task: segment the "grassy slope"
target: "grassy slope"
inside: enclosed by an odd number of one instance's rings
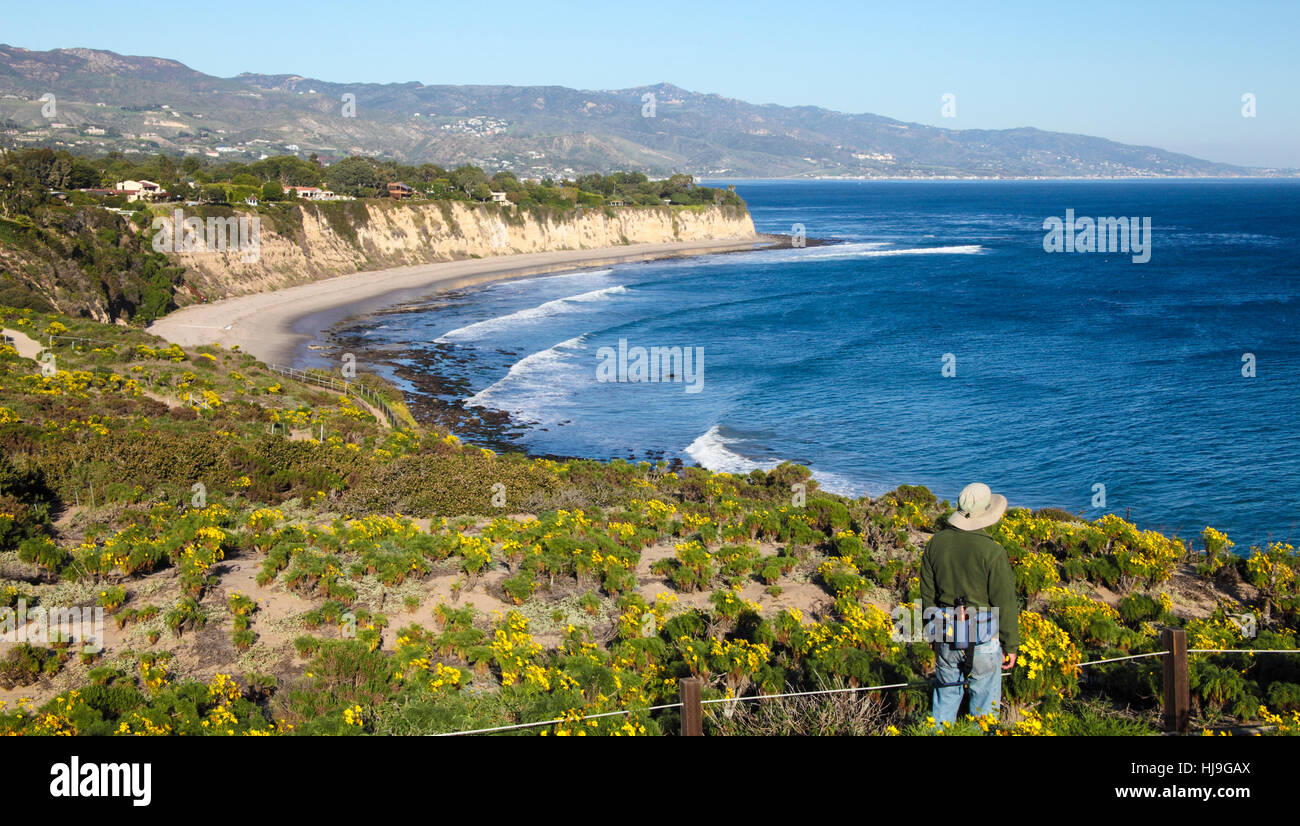
[[[390,431],[341,396],[279,378],[248,356],[210,347],[184,352],[137,330],[1,308],[5,326],[42,338],[52,323],[97,341],[56,344],[56,375],[42,377],[39,364],[0,347],[0,605],[108,605],[104,652],[91,656],[62,643],[0,649],[0,732],[431,732],[633,709],[628,716],[542,727],[547,733],[654,733],[674,730],[676,713],[638,710],[676,699],[676,678],[699,673],[711,695],[923,680],[933,658],[927,646],[890,640],[890,608],[916,597],[919,550],[950,510],[921,487],[858,502],[822,494],[797,465],[741,476],[622,462],[553,462],[487,452],[420,429]],[[1072,663],[1158,649],[1158,625],[1185,626],[1192,647],[1296,648],[1295,552],[1272,547],[1238,559],[1211,533],[1209,557],[1113,518],[1085,524],[1066,514],[1013,512],[999,527],[1022,589],[1022,665],[1007,682],[1008,718],[992,728],[1019,733],[1151,733],[1157,722],[1158,659],[1089,668],[1081,684]],[[870,703],[771,701],[730,714],[711,706],[710,731],[907,733],[924,729],[928,691],[920,685]],[[1287,714],[1300,706],[1300,658],[1194,657],[1193,689],[1198,725],[1261,721],[1261,704]],[[1262,611],[1259,637],[1245,640],[1228,613]],[[22,696],[51,713],[13,710]],[[807,485],[807,503],[792,502],[792,485]]]
[[[138,230],[126,217],[89,206],[67,206],[56,202],[34,208],[12,220],[0,217],[0,303],[106,320],[123,319],[151,320],[176,306],[172,296],[181,279],[181,269],[149,247],[149,235]]]

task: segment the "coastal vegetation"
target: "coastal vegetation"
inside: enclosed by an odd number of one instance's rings
[[[691,175],[679,174],[653,181],[641,172],[592,173],[568,179],[546,178],[522,179],[508,170],[489,175],[479,167],[468,164],[449,169],[430,163],[410,165],[369,157],[349,156],[327,166],[315,157],[304,159],[291,155],[272,156],[257,161],[214,163],[192,155],[179,159],[161,153],[136,161],[116,152],[86,158],[63,150],[31,149],[7,152],[0,156],[0,193],[5,209],[18,211],[48,199],[44,196],[61,193],[75,202],[127,207],[127,194],[85,192],[94,189],[112,189],[118,181],[149,180],[164,190],[155,200],[224,204],[242,203],[250,198],[269,201],[296,200],[296,187],[327,189],[336,195],[360,198],[389,197],[388,184],[400,181],[411,188],[413,198],[489,202],[493,192],[504,192],[510,204],[567,208],[618,204],[656,206],[666,202],[679,205],[719,204],[737,206],[743,203],[733,188],[698,187]]]
[[[411,166],[352,156],[329,166],[289,155],[245,163],[214,164],[193,156],[178,159],[162,154],[134,161],[118,153],[89,158],[43,148],[0,152],[0,304],[143,326],[181,305],[222,296],[215,284],[234,265],[221,256],[202,265],[154,249],[155,220],[171,219],[176,209],[208,222],[247,218],[259,220],[259,239],[305,245],[304,216],[319,217],[332,235],[346,242],[344,254],[335,249],[329,263],[281,262],[277,271],[290,270],[302,277],[317,277],[386,264],[360,241],[358,232],[369,223],[372,209],[408,210],[410,222],[393,221],[414,247],[424,218],[420,209],[436,206],[448,231],[462,234],[453,212],[456,204],[467,205],[512,227],[568,220],[593,213],[614,217],[619,209],[649,208],[691,211],[714,207],[729,216],[747,218],[743,202],[732,190],[697,186],[687,174],[652,182],[642,173],[624,172],[562,180],[522,180],[507,171],[489,177],[482,169],[467,165],[448,170],[433,164]],[[159,185],[161,191],[146,198],[113,189],[117,183],[143,180]],[[411,192],[399,200],[388,197],[388,183],[406,182]],[[468,238],[470,244],[491,244],[497,239]],[[678,228],[676,216],[664,225]]]
[[[679,678],[704,680],[706,734],[927,734],[931,648],[895,635],[895,617],[919,598],[919,552],[953,509],[922,486],[904,486],[877,498],[848,499],[821,491],[807,469],[790,463],[740,476],[666,463],[537,459],[488,451],[406,419],[393,428],[352,398],[274,374],[250,355],[218,347],[180,348],[134,328],[26,308],[0,307],[3,327],[52,344],[52,360],[26,358],[0,345],[0,608],[98,606],[109,614],[102,651],[62,637],[5,645],[0,657],[0,734],[419,734],[544,723],[503,732],[514,735],[654,735],[678,730],[676,703]],[[1192,538],[1165,536],[1111,515],[1090,522],[1061,510],[1013,510],[991,532],[1008,551],[1022,602],[1020,661],[1005,684],[1005,717],[962,720],[946,734],[1153,734],[1159,730],[1160,665],[1157,657],[1078,667],[1087,662],[1159,651],[1161,627],[1183,628],[1191,649],[1296,650],[1300,628],[1300,554],[1288,543],[1243,548],[1210,526]],[[1300,734],[1300,658],[1288,654],[1194,653],[1189,656],[1194,729]],[[899,684],[900,690],[779,699],[762,695]]]
[[[152,249],[145,229],[148,225],[147,213],[114,212],[104,207],[125,204],[124,195],[94,203],[95,197],[79,193],[65,202],[51,192],[56,186],[97,185],[98,177],[85,161],[44,149],[0,154],[0,303],[51,311],[58,304],[70,312],[105,321],[119,318],[147,322],[175,307],[174,292],[181,282],[182,268]]]

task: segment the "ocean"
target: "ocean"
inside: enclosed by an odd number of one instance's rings
[[[433,297],[345,323],[331,332],[334,345],[404,387],[418,415],[446,424],[472,442],[541,455],[673,459],[739,474],[790,460],[809,466],[823,488],[849,496],[878,495],[903,483],[922,484],[951,501],[968,481],[983,481],[1021,507],[1057,506],[1093,519],[1109,511],[1187,538],[1211,524],[1239,544],[1296,540],[1300,523],[1300,311],[1300,182],[1257,180],[1128,181],[734,182],[761,232],[805,234],[830,244],[660,261],[522,279]],[[1082,223],[1049,253],[1044,221],[1124,217],[1136,242],[1149,219],[1149,260],[1135,250],[1088,251]],[[653,381],[642,380],[638,348],[657,348]]]

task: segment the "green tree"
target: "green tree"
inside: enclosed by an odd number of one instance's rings
[[[325,171],[324,182],[333,192],[359,197],[376,197],[384,193],[387,182],[370,159],[354,157],[349,157],[334,164]]]
[[[202,186],[199,200],[204,203],[215,204],[223,204],[227,203],[227,191],[224,185],[218,184],[206,184]]]
[[[474,166],[463,165],[449,172],[448,177],[454,187],[467,194],[473,196],[475,186],[480,185],[487,186],[489,181],[482,169]],[[482,200],[489,196],[483,196]]]
[[[666,183],[665,187],[667,192],[671,194],[684,193],[690,190],[694,184],[693,177],[689,175],[679,173],[671,176]]]

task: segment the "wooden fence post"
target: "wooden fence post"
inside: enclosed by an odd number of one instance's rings
[[[1186,633],[1183,629],[1164,628],[1162,636],[1162,647],[1167,653],[1162,656],[1164,699],[1164,729],[1168,732],[1187,733],[1190,721],[1189,677],[1188,669]]]
[[[679,679],[680,699],[682,703],[681,716],[681,736],[702,736],[702,708],[701,701],[702,679],[695,677]]]

